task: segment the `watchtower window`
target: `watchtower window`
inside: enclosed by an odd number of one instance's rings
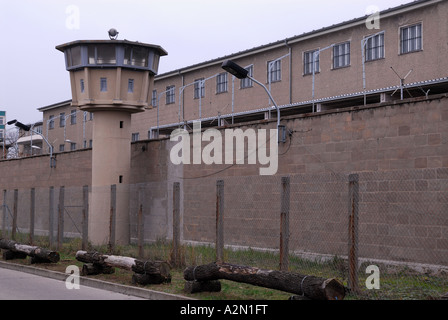
[[[101,78],[100,83],[100,91],[103,92],[107,92],[107,78]]]
[[[109,64],[110,65],[114,65],[117,63],[116,54],[116,49],[114,45],[104,44],[100,45],[92,45],[88,46],[88,63],[92,65],[96,64],[101,65]]]
[[[128,82],[128,93],[133,93],[134,91],[134,79],[129,79]]]
[[[129,46],[125,48],[124,59],[124,63],[125,65],[129,65],[141,67],[148,67],[149,48],[131,47]]]
[[[66,52],[67,66],[70,67],[81,65],[82,60],[81,59],[81,48],[80,46],[76,46],[67,50]]]

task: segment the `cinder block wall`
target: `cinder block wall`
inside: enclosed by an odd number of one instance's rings
[[[170,239],[172,235],[173,182],[181,182],[181,240],[213,243],[215,239],[216,179],[224,179],[227,222],[225,229],[225,244],[251,247],[278,248],[280,178],[291,175],[291,251],[346,255],[348,174],[359,173],[359,188],[360,220],[359,228],[360,256],[382,259],[398,260],[437,264],[448,264],[448,222],[446,217],[448,182],[448,96],[440,95],[425,99],[414,99],[386,104],[283,118],[282,122],[293,133],[290,139],[279,147],[279,165],[276,177],[259,177],[259,165],[172,165],[169,152],[175,143],[165,139],[132,143],[131,209],[131,237],[136,238],[139,204],[143,202],[144,212],[145,240]],[[40,210],[36,210],[36,229],[47,229],[48,202],[44,199],[50,186],[54,186],[56,201],[60,185],[67,187],[66,204],[77,205],[82,199],[82,186],[91,184],[91,149],[57,154],[57,168],[50,169],[48,155],[0,162],[0,184],[2,190],[7,190],[7,204],[11,202],[14,189],[19,190],[21,208],[19,223],[26,230],[29,213],[29,189],[35,188]],[[275,129],[275,121],[261,121],[234,128]],[[79,195],[71,195],[70,190],[79,190]],[[0,198],[3,204],[3,191]]]

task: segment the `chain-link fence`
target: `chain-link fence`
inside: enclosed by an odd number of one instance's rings
[[[148,182],[129,186],[129,233],[131,241],[139,246],[139,255],[151,254],[145,246],[150,243],[162,243],[165,247],[158,258],[179,260],[179,266],[219,261],[268,269],[279,269],[327,278],[337,278],[350,288],[355,297],[381,299],[420,299],[437,298],[448,291],[448,168],[377,172],[300,174],[286,176],[216,176],[175,181]],[[3,212],[1,222],[2,236],[13,237],[18,233],[27,235],[31,243],[36,235],[48,237],[50,244],[57,246],[66,238],[82,238],[84,248],[87,241],[87,224],[89,212],[88,187],[68,187],[7,190],[2,191]],[[104,223],[108,224],[113,220],[105,216]]]

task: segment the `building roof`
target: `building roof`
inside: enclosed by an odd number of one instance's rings
[[[315,30],[281,40],[242,51],[196,64],[171,71],[155,76],[155,80],[161,79],[172,76],[196,70],[205,67],[218,64],[227,59],[235,59],[284,46],[303,41],[326,34],[336,32],[359,25],[364,24],[368,15],[364,16]],[[384,10],[380,12],[381,17],[386,18],[393,15],[399,14],[431,5],[444,1],[445,0],[417,0],[402,5]]]
[[[66,48],[82,44],[121,44],[137,46],[146,47],[151,48],[157,50],[160,56],[164,56],[168,54],[166,50],[164,50],[161,46],[150,44],[139,42],[130,41],[125,39],[126,40],[80,40],[74,41],[56,46],[56,49],[60,51],[64,52]]]
[[[44,112],[45,111],[66,106],[70,106],[72,102],[72,99],[68,100],[56,103],[48,106],[43,106],[45,107],[38,108],[38,111]]]

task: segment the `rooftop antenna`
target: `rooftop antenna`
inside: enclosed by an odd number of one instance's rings
[[[108,31],[108,33],[111,41],[112,40],[116,40],[118,38],[119,32],[115,29],[113,28]]]
[[[403,78],[396,72],[392,66],[390,67],[394,72],[400,79],[400,87],[395,90],[391,95],[392,97],[400,88],[401,94],[401,100],[403,100],[403,90],[405,89],[404,87],[404,83],[406,79],[413,71],[413,69],[410,70],[404,78]],[[408,90],[407,88],[406,90],[411,97],[413,97],[412,96]]]

